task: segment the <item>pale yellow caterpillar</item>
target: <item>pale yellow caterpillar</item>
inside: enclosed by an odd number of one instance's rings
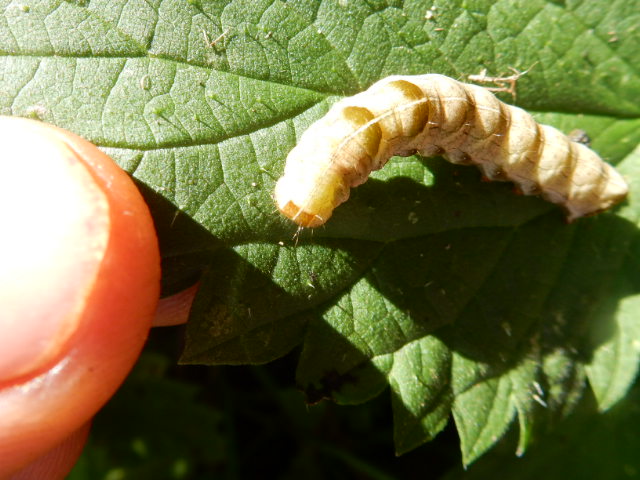
[[[423,156],[441,155],[452,163],[477,165],[488,179],[513,181],[525,195],[538,195],[565,208],[569,221],[605,210],[623,200],[628,190],[627,184],[619,173],[585,145],[574,142],[555,128],[537,123],[522,109],[503,103],[485,88],[462,83],[442,75],[428,74],[413,76],[392,76],[379,81],[363,92],[337,102],[325,116],[310,126],[287,158],[284,174],[275,185],[275,200],[281,212],[302,227],[316,227],[326,223],[336,207],[348,199],[350,188],[364,183],[372,171],[382,168],[392,155],[406,156],[417,153]]]

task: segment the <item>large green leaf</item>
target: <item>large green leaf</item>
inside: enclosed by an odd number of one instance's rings
[[[261,363],[277,358],[298,346],[302,350],[296,379],[312,402],[326,397],[345,403],[360,403],[389,388],[393,399],[397,450],[402,453],[437,435],[453,412],[466,464],[485,452],[518,418],[521,452],[541,427],[565,415],[581,397],[587,379],[602,410],[620,400],[635,378],[640,350],[640,268],[639,216],[640,142],[640,4],[635,0],[548,1],[306,0],[130,0],[40,1],[21,3],[4,1],[0,23],[0,113],[44,119],[79,133],[103,148],[137,179],[153,208],[163,249],[165,290],[172,292],[200,278],[201,286],[189,325],[184,362],[212,364]],[[353,94],[386,75],[439,72],[462,80],[485,69],[492,76],[530,69],[517,83],[517,103],[567,132],[577,127],[589,133],[595,149],[627,175],[633,189],[628,202],[616,211],[565,225],[557,208],[535,198],[514,196],[508,185],[481,183],[476,169],[450,166],[440,159],[396,158],[338,209],[327,226],[295,236],[295,227],[277,214],[270,196],[287,154],[305,128],[341,96]]]
[[[488,478],[498,478],[508,480],[534,480],[542,478],[553,480],[577,480],[592,479],[627,480],[637,476],[640,462],[637,452],[640,447],[637,432],[640,424],[639,389],[637,384],[625,399],[605,414],[597,414],[590,408],[582,408],[560,424],[558,428],[528,452],[524,458],[515,458],[505,442],[485,456],[470,469],[464,471],[459,467],[442,477],[442,480],[484,480]]]

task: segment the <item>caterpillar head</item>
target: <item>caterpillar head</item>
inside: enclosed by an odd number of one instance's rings
[[[291,175],[285,175],[277,182],[274,195],[277,206],[281,213],[302,227],[314,228],[323,224],[331,217],[335,204],[340,200],[340,204],[348,198],[349,190],[339,176],[327,172],[321,179],[311,182],[301,176]]]
[[[328,115],[314,124],[306,131],[298,144],[288,155],[284,174],[277,182],[274,195],[277,207],[284,215],[302,227],[314,228],[323,224],[330,218],[334,209],[349,198],[350,187],[357,185],[365,181],[371,169],[370,165],[378,150],[381,134],[379,126],[375,123],[371,124],[373,115],[364,108],[347,106],[338,110],[339,115]]]

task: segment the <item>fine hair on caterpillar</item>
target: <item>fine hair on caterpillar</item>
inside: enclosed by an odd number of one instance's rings
[[[288,156],[284,174],[277,182],[274,196],[279,211],[302,227],[316,227],[325,223],[336,207],[348,199],[350,189],[364,183],[372,171],[382,168],[393,155],[405,156],[417,153],[425,157],[440,155],[452,163],[477,165],[488,179],[513,181],[523,194],[538,195],[563,207],[569,221],[605,210],[623,200],[629,189],[620,174],[586,146],[575,142],[554,128],[536,123],[530,115],[520,108],[503,103],[485,88],[460,82],[441,75],[429,74],[413,76],[392,76],[375,83],[368,90],[337,102],[327,114],[308,128]]]

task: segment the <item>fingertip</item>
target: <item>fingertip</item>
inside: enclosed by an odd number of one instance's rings
[[[5,118],[0,121],[2,144],[0,187],[0,202],[7,207],[3,220],[3,229],[8,233],[0,236],[0,304],[4,307],[0,319],[0,328],[5,334],[0,337],[0,382],[6,382],[39,371],[56,358],[77,329],[86,300],[98,273],[99,261],[106,251],[110,227],[109,203],[106,194],[96,185],[87,169],[65,142],[52,135],[45,135],[30,122],[9,121]]]
[[[91,423],[87,422],[59,444],[55,446],[24,468],[12,475],[8,480],[24,480],[45,479],[49,480],[64,479],[70,473],[81,454],[89,434]]]
[[[4,176],[3,187],[15,182],[14,195],[20,194],[22,201],[11,204],[11,198],[2,198],[14,208],[14,228],[8,231],[14,249],[24,251],[23,259],[13,260],[12,276],[0,276],[0,290],[20,276],[23,280],[12,292],[20,305],[1,326],[6,333],[29,317],[29,327],[20,333],[27,340],[39,328],[39,344],[29,355],[13,356],[0,369],[0,479],[24,466],[70,435],[88,421],[116,390],[136,360],[146,338],[159,296],[160,268],[158,245],[150,213],[134,183],[110,158],[90,143],[73,134],[42,123],[21,119],[0,117],[0,162],[11,165],[12,177]],[[69,196],[67,203],[59,203],[64,196]],[[36,206],[29,209],[24,206],[29,202]],[[37,266],[46,266],[44,273]]]

